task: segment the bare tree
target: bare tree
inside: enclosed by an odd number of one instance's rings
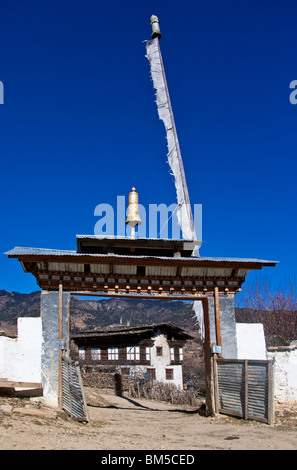
[[[262,323],[264,327],[266,342],[268,346],[287,345],[292,341],[297,339],[297,295],[295,283],[288,281],[274,290],[270,281],[266,279],[262,280],[257,279],[251,284],[245,285],[237,300],[236,307],[236,321],[240,323]]]

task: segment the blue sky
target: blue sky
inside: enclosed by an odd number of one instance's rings
[[[2,0],[0,8],[0,79],[4,85],[4,104],[0,106],[1,210],[1,254],[17,245],[76,250],[75,234],[93,234],[96,221],[93,210],[100,202],[115,206],[117,195],[126,195],[134,185],[139,193],[139,202],[144,205],[164,203],[168,205],[176,201],[175,189],[166,160],[167,149],[163,123],[159,121],[144,43],[151,35],[149,20],[152,13],[159,16],[163,36],[160,42],[191,201],[203,206],[203,243],[200,256],[242,257],[279,260],[277,268],[266,268],[260,273],[278,283],[294,278],[296,270],[296,164],[297,106],[290,103],[290,82],[297,79],[296,44],[296,3],[292,1],[164,1],[136,2],[83,0],[37,1]],[[0,289],[24,292],[38,290],[34,278],[24,273],[18,262],[0,254]]]

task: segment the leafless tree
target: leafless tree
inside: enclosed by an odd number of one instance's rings
[[[272,284],[269,280],[256,278],[254,282],[250,284],[248,283],[244,286],[242,291],[238,296],[236,304],[236,321],[242,323],[262,323],[264,327],[265,335],[267,346],[286,345],[290,344],[292,340],[297,340],[297,294],[295,282],[289,281],[284,283],[275,289],[272,288]]]

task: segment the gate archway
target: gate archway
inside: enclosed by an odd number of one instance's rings
[[[87,295],[147,298],[155,298],[183,300],[192,300],[197,306],[201,302],[203,306],[204,350],[206,385],[206,406],[208,414],[214,414],[211,360],[212,353],[220,352],[224,358],[237,358],[237,350],[234,303],[234,295],[239,291],[249,271],[267,266],[275,266],[276,262],[254,259],[216,258],[192,256],[195,245],[200,242],[184,240],[105,237],[78,235],[77,240],[77,251],[17,247],[6,253],[11,258],[16,258],[20,261],[25,272],[33,274],[41,290],[42,345],[41,362],[44,397],[48,404],[55,406],[61,403],[61,354],[69,354],[70,339],[69,328],[70,294]]]
[[[204,356],[205,377],[206,401],[207,414],[213,414],[214,410],[213,399],[212,392],[210,388],[211,382],[211,363],[210,340],[209,311],[209,302],[207,297],[195,297],[195,301],[201,302],[204,314],[203,316],[205,336],[203,344]],[[148,300],[152,301],[161,299],[169,302],[176,300],[193,302],[192,297],[182,296],[175,296],[165,297],[162,295],[155,295],[135,294],[137,295],[127,294],[120,295],[116,294],[112,295],[108,294],[103,295],[100,293],[91,295],[88,293],[82,293],[72,292],[71,295],[75,296],[98,297],[123,299],[124,298],[142,300]],[[79,333],[78,335],[74,335],[77,340],[81,340]],[[143,328],[143,325],[138,325],[133,328]],[[176,327],[177,333],[181,329]],[[118,334],[121,335],[121,328]],[[114,330],[115,334],[118,330]],[[97,333],[95,329],[94,334]],[[176,340],[175,333],[174,335]]]

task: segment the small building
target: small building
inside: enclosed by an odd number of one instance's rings
[[[187,340],[192,339],[184,330],[169,323],[160,323],[147,325],[129,326],[122,325],[83,332],[71,337],[73,341],[79,348],[79,360],[82,371],[97,372],[112,372],[137,378],[144,378],[174,384],[179,387],[183,387],[182,365],[183,361],[183,348]]]

